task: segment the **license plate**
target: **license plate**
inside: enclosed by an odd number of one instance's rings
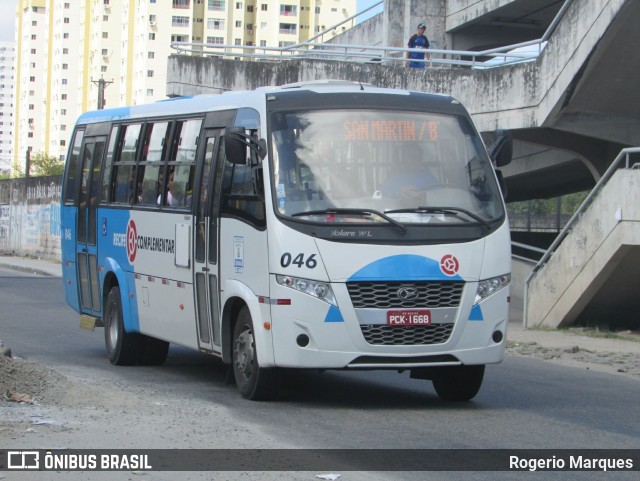
[[[393,310],[391,311],[387,311],[387,325],[394,326],[407,326],[430,325],[432,322],[430,310]]]

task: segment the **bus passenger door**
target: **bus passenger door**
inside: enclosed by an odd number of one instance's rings
[[[85,137],[81,152],[81,171],[79,205],[77,211],[77,241],[76,250],[77,254],[78,284],[81,312],[100,317],[101,305],[97,258],[97,206],[99,198],[99,189],[101,165],[107,137]]]
[[[204,147],[201,153],[203,157],[201,174],[199,181],[199,190],[194,219],[194,279],[196,303],[196,317],[199,347],[203,351],[221,352],[220,311],[218,273],[218,235],[219,227],[214,200],[218,196],[219,186],[216,164],[217,155],[222,129],[206,129],[204,136]]]

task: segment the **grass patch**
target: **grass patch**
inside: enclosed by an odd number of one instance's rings
[[[625,330],[615,331],[610,329],[606,326],[602,327],[598,326],[586,327],[564,327],[556,329],[544,326],[533,327],[527,330],[547,332],[560,332],[591,337],[595,338],[606,339],[631,341],[636,342],[640,342],[640,331],[635,331]]]

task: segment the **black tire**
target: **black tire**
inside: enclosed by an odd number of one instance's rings
[[[115,365],[133,365],[137,363],[138,359],[140,338],[138,334],[126,332],[123,321],[122,306],[119,287],[116,286],[111,289],[108,296],[105,308],[104,322],[105,336],[105,343],[108,357],[111,363]]]
[[[464,365],[439,368],[437,373],[433,379],[433,385],[438,395],[443,399],[449,401],[469,401],[478,393],[483,381],[485,365]]]
[[[277,376],[276,369],[267,369],[259,367],[254,335],[254,329],[249,309],[245,306],[239,312],[234,328],[232,352],[232,360],[233,372],[238,390],[243,397],[250,400],[265,400],[272,399],[277,392]]]
[[[170,343],[165,341],[144,335],[140,335],[139,357],[138,360],[141,365],[154,366],[159,366],[165,363],[168,353]]]

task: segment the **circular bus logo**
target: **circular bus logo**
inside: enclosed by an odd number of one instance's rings
[[[455,275],[458,271],[459,267],[459,262],[455,256],[449,254],[442,257],[440,263],[440,267],[443,273],[447,275],[447,276],[451,276]]]
[[[416,288],[412,287],[401,287],[397,292],[398,297],[403,301],[407,301],[412,300],[418,297],[418,291]]]
[[[127,228],[126,239],[126,243],[128,259],[130,263],[134,262],[137,252],[137,231],[136,227],[135,222],[131,219],[128,224]]]

